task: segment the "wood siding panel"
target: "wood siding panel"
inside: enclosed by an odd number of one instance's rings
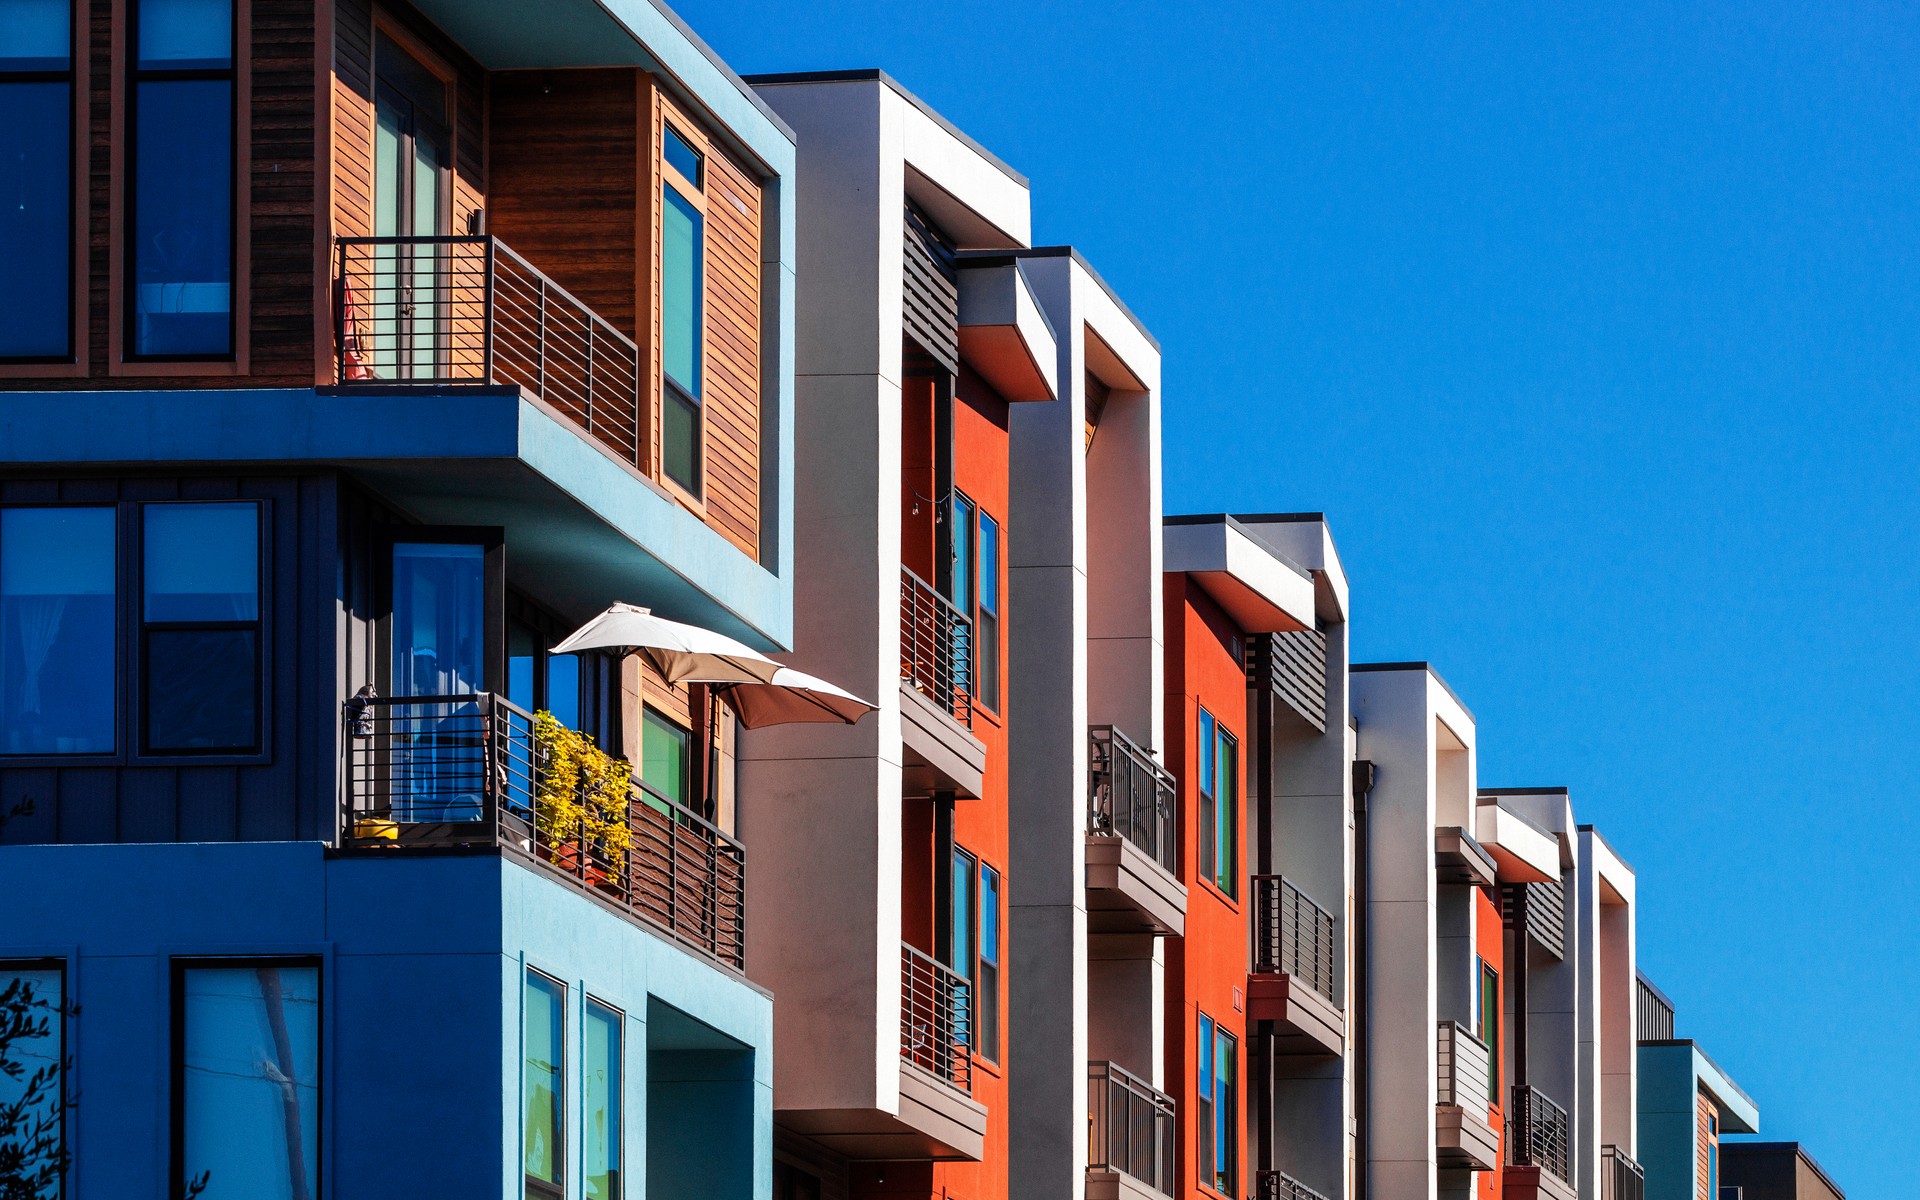
[[[374,107],[372,73],[372,13],[367,0],[337,0],[332,81],[333,120],[333,220],[336,237],[363,237],[372,235]]]
[[[758,179],[716,149],[710,154],[708,171],[706,329],[707,516],[709,524],[749,556],[759,559],[761,526],[762,416],[760,335],[761,326],[762,192]]]
[[[635,71],[628,69],[494,73],[490,79],[490,231],[629,337],[636,335],[636,273],[640,270],[636,199],[641,133]]]

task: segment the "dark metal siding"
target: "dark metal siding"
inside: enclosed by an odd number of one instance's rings
[[[1250,670],[1255,688],[1271,688],[1273,694],[1317,732],[1324,733],[1327,728],[1327,644],[1325,635],[1316,629],[1296,632],[1260,635],[1250,639]]]
[[[1510,885],[1502,890],[1503,914],[1509,927],[1523,928],[1535,943],[1558,959],[1565,958],[1565,934],[1567,919],[1565,887],[1561,880],[1547,882]]]
[[[1674,1036],[1674,1011],[1669,1002],[1643,978],[1636,979],[1636,1024],[1638,1041],[1657,1041],[1672,1040]]]
[[[0,481],[0,503],[112,503],[120,505],[119,625],[122,638],[116,684],[122,716],[119,753],[107,759],[12,766],[0,758],[0,812],[28,802],[32,812],[6,821],[0,842],[48,844],[325,839],[332,836],[337,714],[332,664],[337,563],[336,483],[327,475],[13,479]],[[266,500],[268,525],[262,654],[264,754],[247,759],[141,758],[135,752],[132,694],[138,683],[129,631],[137,629],[138,581],[132,570],[130,525],[142,500]]]
[[[903,322],[904,332],[951,373],[959,371],[957,279],[952,246],[924,216],[910,205],[905,209],[904,228]]]

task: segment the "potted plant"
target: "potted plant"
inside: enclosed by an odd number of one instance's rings
[[[537,769],[534,801],[536,830],[542,854],[565,871],[604,887],[623,872],[631,835],[626,812],[631,765],[599,748],[590,736],[564,726],[550,711],[535,713],[534,740]]]

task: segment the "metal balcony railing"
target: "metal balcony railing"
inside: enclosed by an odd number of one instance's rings
[[[1327,1200],[1326,1196],[1285,1173],[1276,1171],[1262,1171],[1256,1173],[1253,1200]]]
[[[1515,1165],[1533,1165],[1548,1171],[1564,1182],[1571,1183],[1570,1144],[1570,1119],[1566,1110],[1532,1085],[1520,1084],[1512,1089],[1512,1105],[1508,1113],[1509,1134],[1508,1143],[1511,1160]]]
[[[1491,1051],[1487,1044],[1455,1020],[1439,1020],[1437,1031],[1437,1073],[1438,1103],[1484,1113],[1491,1105]]]
[[[519,386],[550,405],[635,467],[646,471],[647,396],[641,354],[635,343],[496,237],[437,237],[337,238],[335,318],[336,382],[343,387],[442,386],[477,383]]]
[[[902,680],[970,729],[972,724],[972,631],[970,619],[929,583],[903,567],[901,592]]]
[[[1116,1064],[1108,1062],[1089,1062],[1089,1137],[1088,1160],[1091,1169],[1120,1171],[1166,1195],[1175,1195],[1175,1100]]]
[[[1339,1004],[1336,975],[1339,953],[1334,916],[1280,875],[1253,875],[1252,880],[1255,904],[1253,971],[1257,974],[1285,974],[1301,981],[1334,1004]]]
[[[970,983],[956,972],[912,946],[903,944],[901,978],[901,1057],[965,1092],[971,1092],[972,992]]]
[[[711,823],[631,779],[623,799],[624,837],[569,831],[540,797],[546,768],[531,714],[494,694],[356,700],[348,706],[345,739],[345,802],[340,840],[343,850],[368,854],[458,850],[511,852],[735,968],[744,966],[744,846]]]
[[[1644,1200],[1645,1180],[1643,1168],[1636,1161],[1617,1146],[1604,1144],[1601,1149],[1601,1200]]]
[[[1175,778],[1146,751],[1111,724],[1090,728],[1090,791],[1089,830],[1094,833],[1119,836],[1127,839],[1171,874],[1177,874]]]

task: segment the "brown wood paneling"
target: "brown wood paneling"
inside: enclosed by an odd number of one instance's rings
[[[372,12],[368,0],[339,0],[336,10],[332,76],[333,130],[333,218],[336,237],[364,237],[372,234],[373,165],[372,152],[374,120],[372,69]]]
[[[636,276],[639,266],[635,218],[641,134],[635,74],[633,69],[498,72],[489,77],[490,141],[488,155],[490,174],[489,230],[628,336],[636,336]]]
[[[715,147],[710,151],[708,168],[706,330],[707,519],[710,525],[752,558],[759,558],[762,407],[760,339],[761,324],[762,190],[758,179]]]

